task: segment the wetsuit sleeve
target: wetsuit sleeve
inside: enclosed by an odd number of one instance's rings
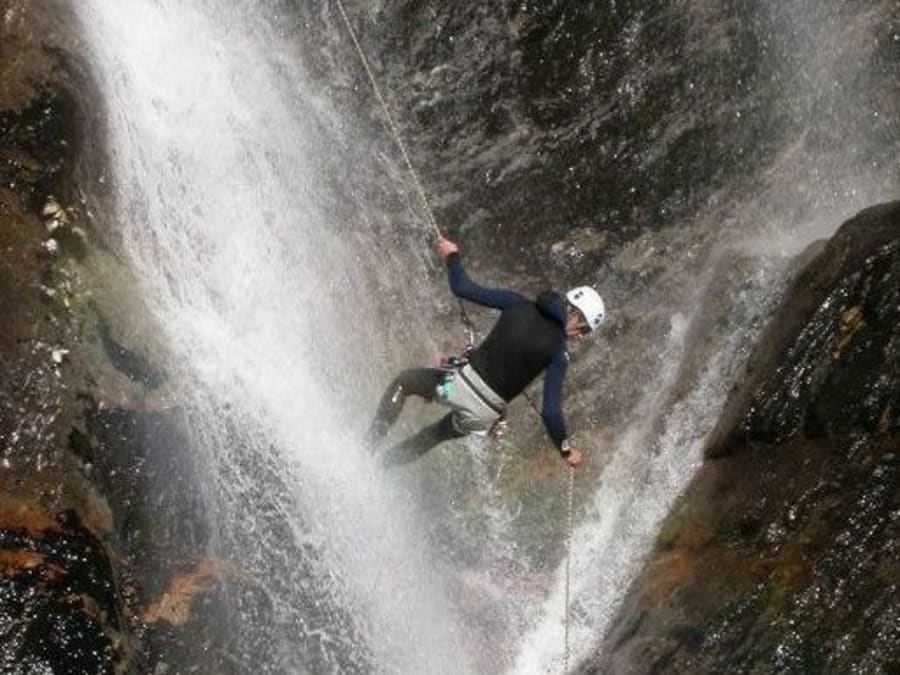
[[[528,299],[512,290],[487,288],[476,283],[471,280],[464,269],[458,253],[452,253],[447,258],[447,267],[449,286],[455,296],[484,306],[501,310],[524,302]]]
[[[541,416],[547,432],[559,449],[567,436],[565,423],[561,407],[563,383],[568,365],[568,356],[565,348],[561,348],[552,360],[545,373]]]

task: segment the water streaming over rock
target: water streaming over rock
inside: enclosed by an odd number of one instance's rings
[[[108,108],[112,173],[124,243],[172,343],[180,402],[193,435],[199,483],[214,531],[213,552],[241,568],[228,624],[236,663],[277,672],[552,672],[560,667],[563,614],[559,514],[562,499],[553,478],[530,479],[528,463],[540,464],[540,433],[525,404],[512,413],[520,435],[496,451],[461,446],[430,475],[396,478],[378,472],[357,443],[379,377],[407,362],[429,329],[405,315],[401,329],[385,329],[385,308],[450,324],[449,311],[422,298],[441,283],[424,259],[410,203],[385,196],[403,189],[399,163],[376,118],[350,117],[375,108],[334,9],[327,4],[130,1],[80,5]],[[869,13],[802,3],[592,3],[577,11],[551,7],[416,6],[397,0],[352,10],[395,103],[442,220],[469,243],[475,269],[524,288],[593,280],[610,300],[611,324],[595,346],[576,350],[570,379],[570,412],[599,460],[579,477],[579,523],[575,532],[572,627],[575,658],[589,656],[673,501],[699,464],[705,438],[783,283],[789,254],[832,229],[851,211],[889,194],[899,181],[891,147],[890,88],[871,85],[882,49],[890,3],[874,3]],[[387,363],[372,364],[368,354],[386,355]]]
[[[178,392],[173,395],[190,427],[197,478],[213,530],[212,553],[234,570],[231,658],[244,670],[332,672],[469,670],[462,630],[428,551],[421,546],[419,524],[404,495],[390,493],[358,441],[363,423],[348,422],[347,395],[368,367],[355,338],[371,321],[365,280],[354,273],[354,253],[329,219],[327,191],[318,184],[314,125],[306,122],[313,104],[301,98],[305,78],[293,45],[277,37],[277,14],[254,5],[136,1],[86,3],[78,8],[91,41],[109,115],[111,175],[124,247],[144,284],[152,307],[171,341]],[[431,629],[410,641],[420,623]]]

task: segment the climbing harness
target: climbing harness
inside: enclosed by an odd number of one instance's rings
[[[429,224],[437,236],[442,236],[421,181],[413,165],[401,136],[400,132],[354,30],[341,0],[335,0],[345,25],[371,84],[373,91],[382,110],[388,127],[399,149]],[[568,467],[567,519],[566,538],[564,639],[563,673],[568,672],[569,652],[569,603],[571,540],[573,505],[574,467]],[[466,310],[462,300],[458,299],[461,319],[467,333],[468,345],[462,356],[447,359],[447,373],[451,376],[446,384],[452,387],[452,376],[468,362],[468,354],[474,347],[476,328]],[[499,437],[505,429],[505,418],[501,417],[489,433],[495,437]],[[522,393],[540,418],[540,412],[532,399],[526,392]]]
[[[391,398],[391,402],[394,404],[398,403],[403,395],[403,385],[398,385],[396,389]]]
[[[441,378],[436,389],[436,395],[439,401],[447,401],[449,399],[454,387],[456,375],[456,368],[445,368],[444,373]]]
[[[447,356],[441,357],[438,368],[445,371],[436,390],[437,398],[442,401],[447,401],[450,397],[457,375],[465,379],[461,371],[469,362],[469,355],[474,345],[470,343],[460,356]],[[498,411],[500,415],[487,432],[487,436],[495,440],[500,440],[505,434],[507,429],[506,408]],[[479,390],[468,383],[471,390],[479,396]],[[492,404],[485,400],[488,405],[493,408]]]
[[[567,519],[565,548],[566,554],[564,592],[564,644],[563,667],[562,671],[564,675],[568,672],[568,668],[570,655],[569,636],[570,575],[571,571],[571,543],[573,523],[574,468],[569,465],[568,470],[567,509]]]

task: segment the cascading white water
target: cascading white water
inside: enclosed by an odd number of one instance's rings
[[[111,177],[124,247],[171,342],[178,403],[185,408],[214,537],[211,554],[224,558],[254,589],[255,605],[236,592],[232,661],[261,671],[468,672],[472,669],[462,629],[422,540],[421,528],[404,498],[392,496],[359,443],[364,421],[350,422],[342,399],[367,370],[366,348],[357,341],[374,319],[367,308],[366,283],[353,268],[357,254],[329,218],[328,197],[317,183],[313,124],[305,121],[313,107],[303,99],[304,78],[294,47],[278,36],[276,11],[250,3],[100,0],[75,3],[92,50],[108,116]]]

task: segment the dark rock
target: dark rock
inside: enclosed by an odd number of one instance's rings
[[[75,242],[90,228],[79,212],[61,209],[76,202],[77,176],[90,119],[75,59],[67,66],[52,45],[67,43],[59,29],[70,18],[65,9],[50,3],[16,3],[5,10],[0,32],[0,326],[0,553],[0,669],[4,672],[113,673],[129,652],[127,609],[119,596],[114,552],[107,545],[112,525],[108,507],[80,469],[82,459],[67,451],[67,432],[81,410],[73,385],[81,373],[73,362],[79,330],[74,261],[86,251]],[[49,237],[42,211],[52,201],[52,211],[66,221]]]
[[[900,444],[897,432],[864,440],[869,462],[860,453],[860,438],[837,444],[825,440],[797,441],[780,446],[778,454],[752,447],[708,463],[663,525],[668,546],[656,548],[630,590],[595,657],[576,671],[583,673],[616,673],[882,672],[900,657],[900,581],[896,541],[900,540],[896,483],[900,476],[898,462],[886,459]]]
[[[95,459],[96,483],[107,500],[117,520],[121,552],[130,557],[129,576],[140,581],[139,596],[141,606],[150,602],[162,592],[171,577],[203,550],[208,540],[194,467],[183,429],[172,412],[160,413],[90,408],[85,414],[87,432],[93,442],[84,443],[87,437],[76,431],[75,436],[82,444],[81,450]]]
[[[110,328],[109,323],[103,315],[97,308],[93,307],[97,317],[97,332],[104,350],[112,365],[119,371],[135,382],[150,390],[157,389],[164,379],[161,373],[140,354],[128,348],[115,339]]]
[[[122,634],[124,629],[110,562],[102,542],[82,525],[74,512],[62,513],[56,518],[39,507],[28,503],[11,503],[7,500],[0,507],[0,624],[4,625],[0,655],[0,669],[4,672],[111,673],[123,656]]]
[[[897,331],[900,314],[900,201],[867,209],[843,225],[835,236],[808,262],[791,285],[749,361],[746,376],[738,389],[731,395],[708,444],[707,457],[725,455],[746,440],[777,443],[803,432],[810,436],[848,432],[856,429],[897,428],[900,412],[900,338]]]

